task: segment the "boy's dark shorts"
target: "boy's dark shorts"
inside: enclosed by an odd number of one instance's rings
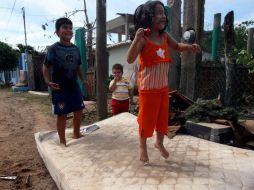
[[[81,92],[80,89],[76,89],[72,91],[60,91],[62,90],[56,91],[52,91],[52,110],[53,114],[59,115],[66,114],[73,112],[82,110],[85,106],[83,102],[83,97]]]

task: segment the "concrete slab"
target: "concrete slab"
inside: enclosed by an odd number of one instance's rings
[[[13,93],[14,92],[23,92],[28,91],[31,89],[27,86],[12,86]]]
[[[40,132],[35,134],[38,150],[50,173],[59,188],[65,190],[124,190],[128,189],[149,190],[178,190],[182,189],[186,190],[190,189],[197,190],[238,190],[254,190],[254,152],[250,150],[236,148],[220,144],[190,136],[178,135],[171,140],[165,137],[165,146],[170,152],[170,158],[166,160],[162,158],[157,150],[153,148],[154,138],[148,140],[148,147],[150,162],[150,166],[143,166],[138,159],[138,137],[136,117],[128,113],[124,113],[95,124],[101,128],[76,141],[70,138],[72,130],[67,130],[68,142],[68,147],[64,148],[58,145],[58,138],[56,132]]]
[[[29,90],[28,93],[35,95],[44,96],[49,96],[49,93],[48,92],[44,92],[32,91]]]
[[[190,121],[186,121],[185,126],[187,133],[193,136],[201,138],[215,142],[220,143],[228,144],[229,142],[233,140],[233,131],[231,127],[231,126],[213,123],[207,123],[203,122],[195,123]]]

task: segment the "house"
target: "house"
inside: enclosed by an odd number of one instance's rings
[[[109,57],[108,56],[109,67],[108,67],[110,76],[112,73],[112,67],[115,63],[119,63],[123,65],[123,72],[124,72],[123,76],[129,78],[132,76],[134,69],[136,69],[136,65],[134,64],[128,64],[127,61],[127,52],[130,46],[131,42],[129,39],[130,33],[130,29],[133,28],[133,15],[129,14],[118,13],[119,17],[118,17],[107,22],[106,26],[107,28],[107,33],[113,33],[118,35],[118,42],[114,44],[111,44],[107,46],[107,50]],[[124,40],[122,40],[122,35],[126,36]]]
[[[130,78],[134,71],[136,64],[131,64],[127,63],[127,52],[130,46],[131,42],[130,40],[126,40],[128,41],[123,41],[116,44],[108,45],[107,48],[108,53],[109,57],[108,56],[109,68],[109,75],[113,74],[112,73],[112,67],[115,63],[119,63],[123,65],[124,74],[122,75],[125,77]]]
[[[21,70],[26,71],[27,73],[28,67],[26,61],[26,57],[25,53],[21,53],[20,57],[19,58],[17,68],[11,71],[5,71],[7,72],[1,71],[0,72],[0,81],[6,82],[5,80],[9,80],[7,82],[11,82],[14,86],[15,85],[19,82],[19,77],[20,77],[19,75]]]

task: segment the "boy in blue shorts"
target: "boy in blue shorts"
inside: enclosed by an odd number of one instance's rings
[[[73,112],[74,115],[73,120],[73,138],[77,139],[82,136],[80,132],[80,126],[82,118],[82,111],[84,107],[83,98],[81,91],[77,82],[77,75],[84,84],[87,82],[84,80],[81,68],[81,61],[80,52],[78,47],[71,43],[71,39],[73,36],[72,25],[72,21],[67,18],[60,18],[56,20],[55,27],[56,33],[60,40],[49,47],[43,66],[43,73],[46,84],[51,88],[52,92],[52,105],[53,113],[57,115],[57,122],[56,120],[57,129],[60,141],[60,144],[66,146],[65,131],[66,122],[67,114]],[[52,67],[52,75],[50,78],[50,67]]]

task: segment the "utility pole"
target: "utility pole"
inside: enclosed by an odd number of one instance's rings
[[[25,12],[25,8],[23,7],[22,6],[23,20],[24,26],[25,42],[25,66],[27,67],[23,69],[27,71],[27,78],[28,86],[32,91],[35,88],[34,83],[34,75],[33,70],[34,72],[33,64],[29,64],[28,57],[27,41],[26,26]]]
[[[24,63],[25,67],[25,68],[22,69],[28,71],[28,64],[27,63],[29,62],[27,61],[28,59],[27,43],[27,40],[26,29],[25,14],[25,9],[26,8],[22,7],[23,19],[24,28],[25,42],[25,53],[24,51],[25,55],[25,65]]]
[[[27,53],[27,41],[26,28],[25,15],[25,9],[26,8],[22,7],[23,19],[24,27],[25,41],[25,46],[26,46],[25,50],[26,52],[24,53]]]
[[[107,118],[107,87],[106,83],[107,69],[107,64],[106,43],[106,0],[96,0],[96,19],[97,17],[96,26],[96,87],[97,109],[97,115],[99,120],[101,120]]]

